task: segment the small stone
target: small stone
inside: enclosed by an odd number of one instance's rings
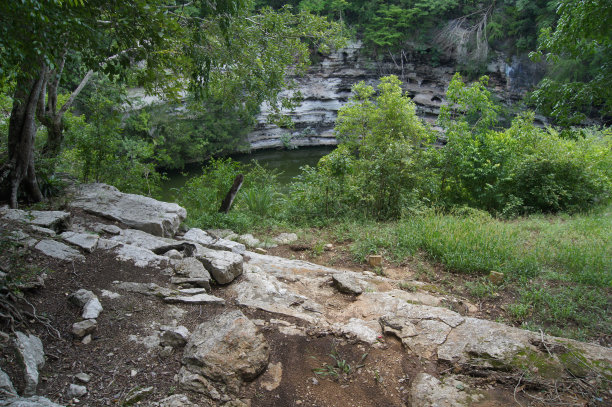
[[[92,336],[91,334],[87,334],[81,341],[81,342],[83,345],[87,345],[91,343],[92,341]]]
[[[333,250],[334,247],[333,244],[329,243],[325,245],[324,248],[325,251],[329,251]]]
[[[489,281],[494,284],[496,285],[500,285],[503,283],[504,279],[504,274],[500,272],[492,271],[491,271],[488,277]]]
[[[261,243],[259,239],[255,238],[252,234],[244,234],[239,236],[238,240],[242,242],[246,245],[252,247],[257,247]]]
[[[127,396],[122,404],[124,406],[128,406],[136,403],[141,400],[146,396],[153,392],[154,388],[152,386],[144,388],[136,387],[129,391]]]
[[[266,250],[262,248],[258,247],[259,248],[255,248],[254,252],[259,254],[266,255],[268,253],[267,250]]]
[[[368,255],[367,257],[367,261],[370,266],[373,267],[382,267],[382,256],[380,255]]]
[[[137,374],[138,373],[137,370],[133,369],[130,372],[130,376],[133,377],[135,377]]]
[[[79,289],[79,290],[71,294],[68,298],[69,301],[80,307],[84,307],[91,299],[95,298],[95,294],[91,291],[84,289]]]
[[[103,289],[102,291],[101,289],[101,295],[108,298],[113,299],[119,298],[121,295],[117,293]]]
[[[94,296],[94,298],[90,299],[83,308],[82,314],[82,318],[87,319],[97,319],[103,308],[101,304],[97,297]]]
[[[190,335],[189,331],[186,327],[182,326],[176,327],[163,327],[162,332],[160,338],[160,344],[165,347],[167,346],[174,347],[181,347],[185,346]]]
[[[77,322],[72,325],[72,332],[76,337],[81,338],[89,334],[94,332],[97,328],[97,321],[94,319],[89,319],[83,321]]]
[[[81,397],[87,393],[87,389],[85,386],[74,384],[70,384],[67,394],[67,395],[69,399],[73,399],[77,397]]]
[[[337,273],[332,276],[333,281],[338,290],[339,291],[348,294],[358,295],[362,293],[363,289],[356,278],[347,273]]]
[[[160,352],[160,356],[165,357],[169,357],[171,356],[173,352],[173,348],[170,346],[165,346]]]
[[[78,380],[83,383],[89,383],[91,379],[91,377],[89,374],[82,372],[77,374],[76,373],[75,378]]]
[[[282,244],[289,244],[293,243],[298,240],[298,238],[297,234],[293,233],[281,233],[275,238],[274,239],[277,243]]]

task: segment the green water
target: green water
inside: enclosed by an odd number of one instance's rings
[[[304,147],[293,150],[263,150],[254,152],[250,154],[243,154],[231,156],[232,159],[245,163],[248,163],[254,160],[270,169],[274,169],[281,173],[278,179],[282,186],[289,184],[300,171],[300,167],[307,165],[314,166],[318,163],[319,159],[333,150],[334,146],[321,146],[319,147]],[[166,172],[167,179],[162,184],[162,190],[159,198],[165,201],[174,201],[173,197],[176,193],[176,189],[184,186],[187,180],[191,178],[202,174],[202,164],[198,164],[187,167],[183,172]]]

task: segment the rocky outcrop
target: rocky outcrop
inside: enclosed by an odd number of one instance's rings
[[[154,199],[138,195],[121,193],[115,187],[103,184],[86,184],[76,188],[71,206],[75,208],[79,208],[102,217],[118,221],[130,227],[141,230],[154,235],[171,237],[175,235],[181,222],[185,219],[186,215],[185,209],[174,203],[161,202]]]
[[[403,88],[416,104],[417,114],[431,124],[435,122],[439,113],[440,106],[444,103],[446,90],[457,68],[449,57],[446,64],[432,66],[432,62],[422,60],[417,54],[403,53],[397,56],[388,55],[381,60],[376,61],[362,52],[362,44],[357,42],[321,58],[320,62],[314,63],[303,77],[296,78],[297,90],[303,95],[303,102],[294,110],[288,113],[296,126],[292,129],[284,129],[269,123],[268,117],[272,113],[268,106],[263,105],[254,130],[247,136],[252,150],[293,146],[336,145],[337,141],[334,136],[333,130],[338,110],[349,100],[352,86],[362,80],[375,87],[380,77],[392,74],[396,75],[403,81]],[[506,62],[503,55],[497,55],[487,68],[490,79],[489,84],[500,97],[509,101],[517,100],[528,88],[538,83],[543,75],[543,66],[532,63],[526,58],[514,57],[510,63]]]

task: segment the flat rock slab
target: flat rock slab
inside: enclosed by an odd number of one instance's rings
[[[10,209],[0,209],[0,213],[5,219],[17,221],[50,229],[56,232],[61,232],[70,228],[71,222],[70,213],[61,211],[26,211],[18,209]]]
[[[179,375],[180,382],[183,387],[206,394],[216,400],[219,396],[219,390],[235,394],[239,392],[242,383],[253,380],[267,368],[269,357],[269,345],[257,328],[241,311],[237,310],[223,313],[210,320],[199,325],[190,337],[185,349],[182,360],[183,366]]]
[[[226,304],[224,299],[207,294],[196,294],[194,295],[185,295],[169,296],[164,298],[164,301],[170,303],[196,304]]]
[[[37,243],[34,248],[44,254],[44,255],[65,261],[84,261],[85,257],[77,250],[63,243],[54,240],[46,239]]]
[[[114,248],[116,254],[116,258],[121,261],[132,261],[135,266],[143,268],[150,267],[163,267],[167,265],[169,261],[167,257],[158,255],[150,250],[132,245],[120,244],[118,247]]]
[[[25,387],[23,392],[25,396],[30,396],[35,395],[39,380],[39,370],[45,365],[45,359],[42,341],[37,337],[33,335],[27,335],[21,332],[16,332],[15,345],[24,368],[24,375]]]
[[[197,243],[209,249],[222,250],[230,251],[239,254],[243,254],[246,250],[245,245],[240,243],[214,236],[200,229],[192,228],[181,238],[184,240]]]
[[[180,242],[172,239],[153,235],[149,233],[136,229],[127,229],[122,231],[119,235],[114,236],[109,240],[111,240],[150,250],[156,253],[165,252],[177,247],[181,247]]]
[[[80,208],[88,212],[110,219],[116,220],[136,229],[158,236],[172,237],[177,231],[181,222],[186,218],[186,210],[177,204],[158,201],[154,199],[138,195],[122,193],[114,187],[104,184],[98,183],[82,185],[76,188],[74,200],[70,203],[72,207]]]
[[[177,277],[173,277],[171,281],[173,284],[182,285],[192,285],[196,287],[202,287],[210,291],[210,282],[212,278],[210,274],[206,269],[200,260],[193,257],[188,257],[177,261],[174,264],[174,270]]]
[[[99,235],[84,233],[68,232],[64,232],[59,236],[69,243],[79,247],[85,251],[91,253],[96,248],[99,239]]]

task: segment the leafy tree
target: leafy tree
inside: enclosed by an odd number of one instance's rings
[[[612,90],[610,86],[612,82],[612,2],[605,0],[578,1],[574,0],[561,0],[557,9],[558,20],[555,27],[543,29],[540,36],[538,50],[531,56],[537,60],[544,56],[547,61],[557,63],[562,60],[576,61],[575,67],[583,66],[577,70],[583,73],[582,77],[545,78],[533,94],[533,100],[538,109],[555,118],[560,125],[567,126],[580,123],[594,106],[601,108],[601,115],[608,118],[612,113]],[[584,66],[591,68],[584,70]]]
[[[62,117],[70,105],[56,106],[54,93],[58,86],[66,56],[76,51],[81,51],[83,66],[87,69],[125,76],[124,68],[140,63],[137,79],[149,92],[178,97],[188,80],[192,90],[200,97],[214,95],[230,104],[241,105],[251,109],[266,99],[274,106],[289,105],[290,101],[278,100],[278,91],[288,83],[285,75],[287,66],[293,65],[296,72],[303,72],[308,62],[308,45],[323,46],[339,32],[339,26],[305,13],[294,15],[287,8],[275,13],[268,8],[255,15],[251,13],[252,2],[248,0],[185,1],[181,0],[137,0],[129,2],[100,0],[26,0],[19,2],[0,2],[0,76],[14,78],[16,84],[8,134],[8,158],[0,170],[0,196],[8,198],[11,206],[16,207],[19,187],[23,182],[28,197],[35,201],[43,199],[37,184],[34,160],[35,117],[38,109],[40,121],[52,128]],[[61,125],[49,132],[61,134]],[[55,145],[48,149],[57,152]]]

